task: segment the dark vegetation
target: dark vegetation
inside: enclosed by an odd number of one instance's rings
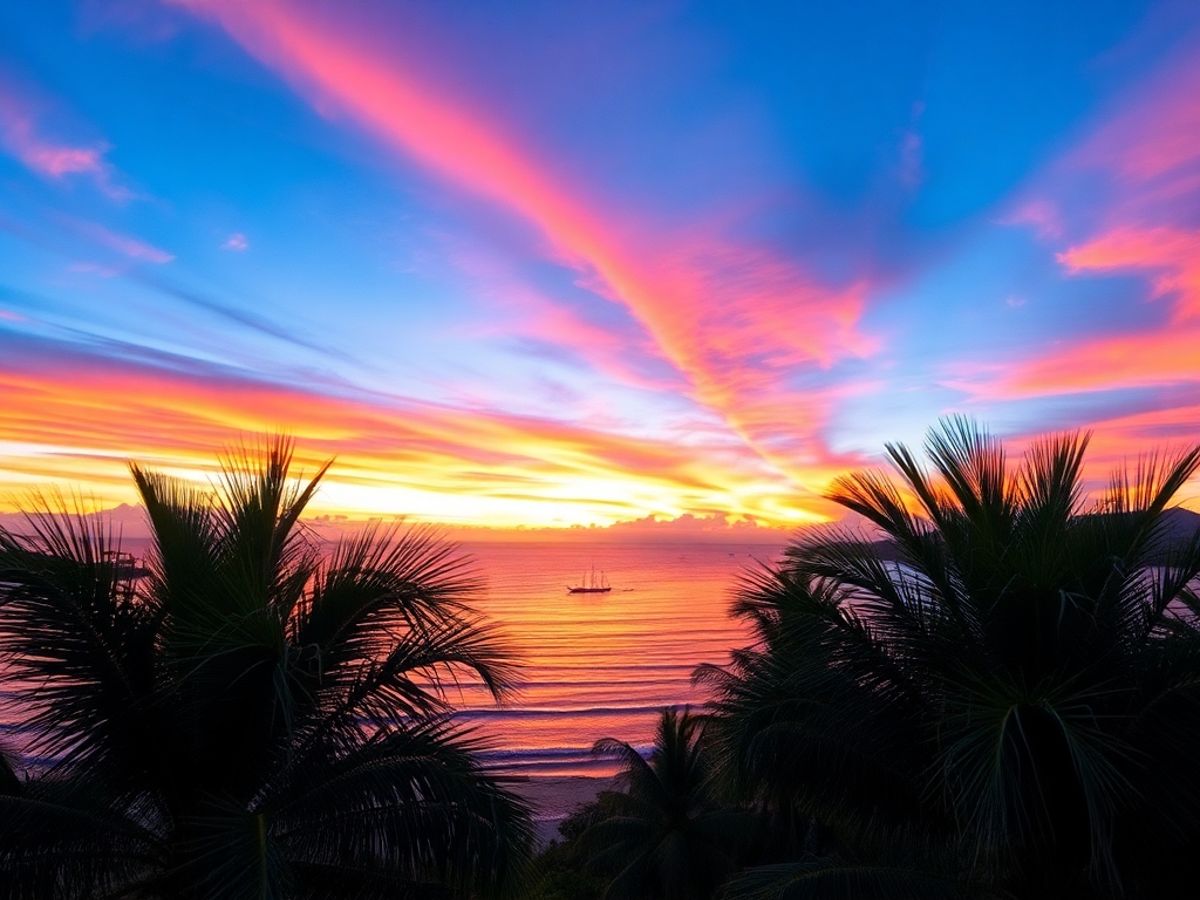
[[[672,781],[690,800],[671,799],[672,809],[708,808],[719,795],[759,821],[750,844],[723,843],[722,867],[735,855],[739,870],[717,890],[718,896],[751,900],[819,898],[1165,898],[1194,896],[1194,862],[1200,849],[1200,679],[1200,535],[1171,504],[1200,463],[1200,450],[1144,459],[1132,472],[1116,474],[1098,505],[1085,504],[1081,472],[1087,440],[1079,435],[1042,440],[1014,464],[1000,443],[964,420],[950,420],[928,437],[926,465],[904,446],[887,447],[894,475],[866,471],[837,481],[833,497],[884,535],[837,530],[803,538],[788,549],[783,565],[747,576],[734,610],[752,623],[758,640],[724,667],[706,666],[697,673],[715,692],[703,729],[693,735],[705,775]],[[703,846],[683,841],[686,817],[653,818],[663,795],[638,761],[627,758],[625,800],[602,799],[579,817],[594,821],[553,853],[605,875],[610,897],[631,896],[605,853],[622,846],[622,862],[650,865],[655,877],[641,882],[642,897],[708,896],[709,887],[687,882],[671,860]],[[650,769],[670,768],[680,752],[666,719]]]
[[[887,447],[894,473],[863,472],[838,480],[832,496],[869,526],[812,533],[792,544],[780,565],[746,575],[734,611],[753,625],[755,643],[696,673],[714,695],[704,712],[664,710],[650,758],[611,738],[596,745],[623,766],[616,788],[576,812],[530,868],[528,811],[478,769],[468,740],[452,728],[437,680],[468,670],[504,696],[509,657],[465,603],[472,585],[455,556],[419,534],[376,533],[346,544],[324,562],[295,521],[313,487],[287,488],[288,448],[278,444],[261,470],[233,460],[215,497],[134,469],[157,536],[147,584],[129,593],[102,552],[109,538],[80,521],[34,515],[32,538],[0,533],[0,632],[12,682],[38,736],[31,751],[47,761],[34,777],[0,763],[0,873],[13,897],[478,897],[505,891],[540,900],[892,898],[1180,898],[1194,896],[1193,872],[1200,847],[1200,534],[1173,505],[1200,464],[1200,449],[1147,459],[1113,478],[1098,502],[1084,500],[1085,436],[1050,437],[1011,461],[999,441],[959,418],[930,433],[924,462],[902,445]]]
[[[134,582],[110,553],[118,544],[95,520],[54,514],[57,502],[29,516],[26,536],[0,531],[0,640],[7,683],[35,736],[28,752],[42,762],[33,776],[19,777],[13,760],[0,763],[0,896],[15,898],[149,898],[436,897],[498,893],[522,879],[531,835],[528,810],[479,770],[471,741],[453,728],[439,682],[470,673],[502,697],[512,679],[509,658],[495,632],[466,605],[476,585],[462,559],[421,531],[373,530],[325,552],[297,521],[324,471],[298,485],[289,476],[291,446],[279,440],[267,449],[264,462],[246,455],[227,459],[212,493],[134,466],[133,475],[154,532],[148,577]]]

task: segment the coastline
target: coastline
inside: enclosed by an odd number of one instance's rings
[[[558,828],[560,823],[579,806],[593,801],[599,793],[612,788],[614,781],[614,776],[517,776],[504,779],[507,787],[530,803],[534,811],[535,832],[537,848],[543,850],[550,842],[559,839]]]

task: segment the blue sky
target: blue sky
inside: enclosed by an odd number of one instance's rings
[[[290,430],[311,458],[340,457],[323,508],[348,515],[398,513],[475,525],[572,525],[695,515],[791,526],[832,514],[820,496],[837,473],[873,462],[886,439],[916,440],[939,415],[965,411],[1020,441],[1041,431],[1094,427],[1097,467],[1190,431],[1200,418],[1200,106],[1200,12],[1187,3],[556,4],[242,3],[193,1],[9,4],[0,15],[0,489],[47,482],[82,486],[104,504],[130,498],[120,462],[130,455],[201,477],[214,450],[250,431]]]

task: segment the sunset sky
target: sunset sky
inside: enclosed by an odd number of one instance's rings
[[[398,514],[464,525],[543,527],[713,516],[790,527],[834,514],[821,494],[836,473],[876,462],[885,440],[916,440],[940,414],[970,413],[1017,441],[1043,431],[1093,427],[1095,475],[1142,449],[1200,438],[1200,8],[1193,2],[508,3],[48,0],[0,6],[0,511],[35,484],[77,487],[102,506],[131,501],[126,459],[202,478],[216,451],[249,434],[294,433],[306,462],[338,456],[315,511],[357,517]]]

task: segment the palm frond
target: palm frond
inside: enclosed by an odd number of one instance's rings
[[[1003,444],[971,419],[963,416],[952,416],[941,421],[927,436],[926,453],[968,520],[978,528],[989,530],[1004,528],[1013,511],[1012,484],[1008,476],[1006,454]]]
[[[62,498],[42,497],[39,511],[27,515],[28,534],[18,535],[0,529],[0,653],[4,654],[32,737],[27,751],[47,756],[58,765],[79,769],[111,762],[135,768],[143,764],[147,738],[139,712],[153,691],[154,607],[135,599],[129,576],[119,566],[120,543],[105,520],[67,509]]]
[[[213,490],[131,465],[153,535],[148,577],[135,582],[117,556],[120,546],[100,517],[63,514],[67,504],[35,503],[22,535],[0,529],[0,653],[24,711],[21,725],[33,738],[22,751],[46,756],[49,767],[0,762],[0,877],[6,896],[105,897],[493,896],[520,884],[531,846],[530,809],[490,777],[477,759],[483,743],[452,724],[456,684],[481,682],[499,700],[515,683],[512,657],[500,633],[469,606],[478,583],[464,558],[429,531],[373,527],[327,554],[299,519],[328,466],[307,479],[292,476],[292,442],[282,438],[227,454]]]
[[[503,789],[482,771],[475,755],[480,745],[442,719],[402,728],[381,729],[357,747],[335,758],[314,754],[293,772],[290,791],[266,801],[277,824],[276,838],[287,859],[302,864],[372,870],[399,878],[497,892],[524,876],[532,841],[529,810],[525,803]]]
[[[451,692],[463,677],[479,678],[496,696],[505,696],[510,685],[515,683],[515,673],[504,642],[496,629],[474,618],[459,618],[399,635],[381,658],[365,656],[353,664],[343,662],[336,670],[321,672],[314,685],[312,669],[308,668],[292,675],[303,685],[296,693],[312,692],[303,707],[304,718],[296,723],[302,746],[319,736],[340,736],[353,743],[359,741],[364,724],[373,727],[399,721],[444,715],[453,708]]]
[[[315,548],[296,529],[299,519],[333,461],[327,461],[306,481],[292,477],[294,446],[290,438],[277,437],[257,446],[243,445],[224,454],[218,478],[216,514],[218,518],[223,556],[231,581],[252,605],[263,597],[284,621],[296,603],[316,562]]]
[[[132,797],[116,804],[107,792],[84,780],[55,778],[23,782],[16,790],[0,792],[0,871],[4,876],[4,895],[22,900],[41,900],[46,897],[85,898],[115,896],[153,881],[165,849],[152,830],[154,811]]]
[[[294,624],[296,644],[317,646],[333,664],[340,652],[352,658],[364,648],[371,651],[370,642],[394,633],[463,613],[482,585],[469,560],[450,543],[440,540],[435,530],[425,527],[406,528],[400,523],[386,525],[371,523],[356,536],[339,542],[315,573],[311,599],[299,610]]]

